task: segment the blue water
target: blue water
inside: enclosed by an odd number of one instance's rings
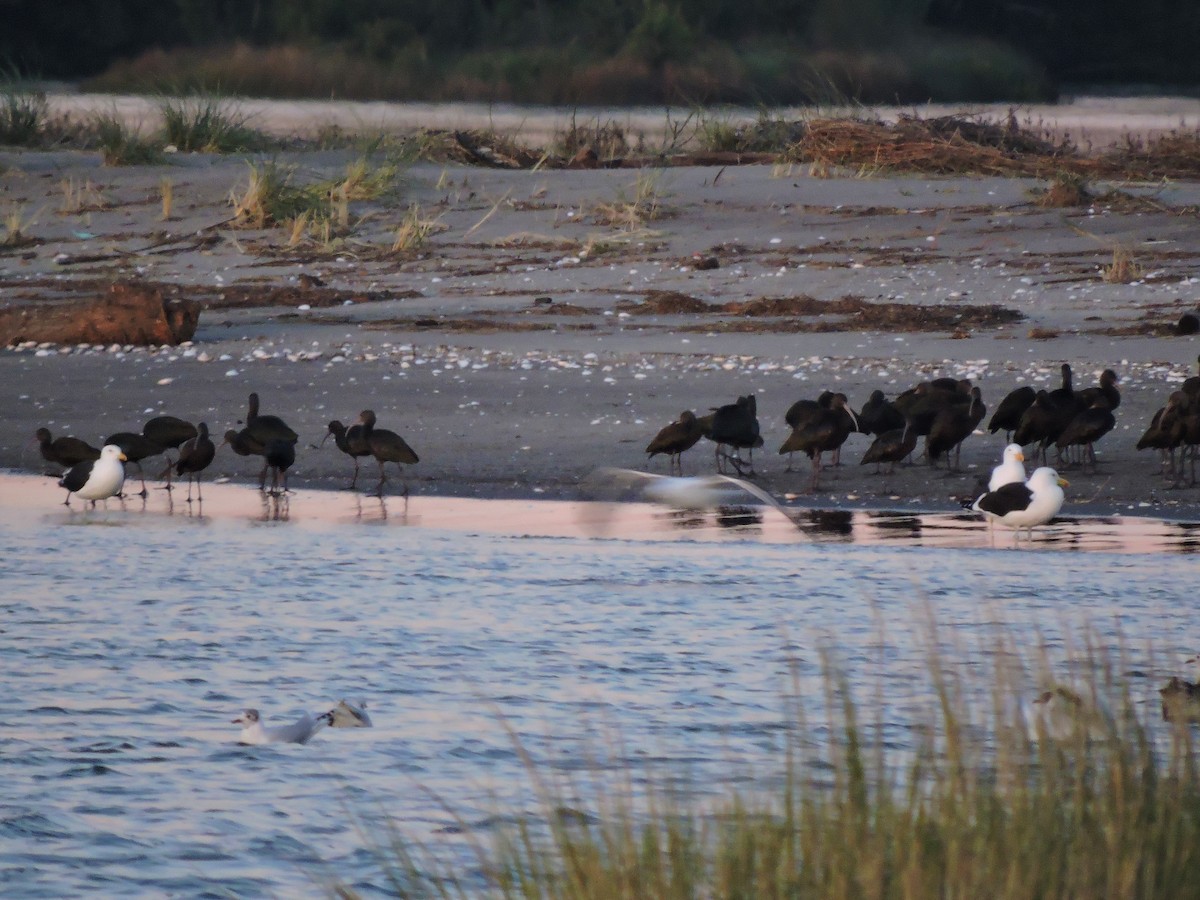
[[[1042,649],[1064,671],[1089,630],[1102,648],[1124,647],[1124,667],[1141,677],[1133,691],[1151,710],[1161,678],[1197,649],[1187,625],[1195,608],[1196,561],[1188,556],[937,548],[904,544],[764,543],[752,532],[714,542],[512,537],[420,528],[167,517],[126,513],[26,513],[0,518],[0,652],[5,680],[0,699],[0,893],[7,898],[92,894],[130,896],[321,896],[337,880],[370,894],[388,890],[371,845],[385,821],[458,867],[469,884],[475,862],[460,826],[487,829],[498,817],[539,809],[518,746],[538,772],[564,776],[596,769],[675,779],[699,797],[771,782],[788,729],[784,700],[794,691],[819,702],[823,648],[843,664],[854,685],[869,694],[885,678],[889,741],[908,747],[910,726],[931,708],[926,656],[936,642],[952,667],[985,681],[993,671],[996,627],[1006,627],[1016,649],[1035,659]],[[258,707],[268,723],[330,708],[341,697],[367,700],[376,728],[324,730],[307,746],[240,747],[232,720],[244,707]],[[589,815],[588,796],[568,797]]]

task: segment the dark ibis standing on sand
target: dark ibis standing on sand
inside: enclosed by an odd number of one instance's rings
[[[996,409],[989,423],[988,428],[989,433],[994,434],[1001,429],[1005,431],[1007,440],[1012,441],[1012,436],[1020,424],[1023,413],[1033,404],[1038,392],[1032,386],[1022,386],[1012,391],[1004,397]]]
[[[142,432],[143,436],[164,448],[164,452],[177,449],[186,442],[195,438],[198,433],[196,426],[186,420],[170,415],[162,415],[150,419],[143,425]],[[166,489],[171,491],[171,476],[175,462],[168,457],[166,466],[160,476],[166,478]]]
[[[888,430],[877,436],[862,458],[860,465],[876,463],[876,474],[880,473],[879,464],[890,463],[887,474],[894,473],[896,464],[911,454],[916,447],[918,436],[915,429],[910,422],[906,422],[905,427]]]
[[[272,471],[272,483],[271,494],[280,494],[280,484],[282,480],[282,492],[287,493],[287,471],[294,463],[296,458],[295,449],[295,442],[282,438],[275,438],[266,443],[263,453],[266,465]],[[260,484],[260,489],[265,490],[265,476]]]
[[[401,464],[416,464],[420,458],[398,433],[389,430],[376,428],[376,414],[371,410],[364,410],[359,414],[363,437],[380,467],[380,479],[377,491],[381,497],[386,478],[385,464],[393,461],[402,472]],[[408,487],[405,483],[404,496],[408,496]]]
[[[716,444],[715,456],[718,473],[724,473],[724,462],[732,464],[738,475],[753,474],[753,449],[764,445],[757,416],[756,398],[753,394],[739,397],[735,403],[722,406],[713,411],[708,437]],[[745,470],[738,451],[744,448],[749,450],[749,468]],[[735,448],[733,455],[722,450],[725,445]]]
[[[86,461],[100,459],[101,451],[82,440],[74,437],[63,436],[53,440],[50,430],[42,426],[35,432],[34,441],[38,442],[41,456],[45,461],[69,468]]]
[[[663,427],[647,446],[645,451],[651,460],[656,454],[666,454],[669,458],[669,471],[682,474],[681,455],[695,445],[705,433],[705,429],[692,410],[684,410],[677,420]]]
[[[202,421],[197,427],[197,435],[184,443],[180,449],[179,459],[174,467],[177,476],[188,475],[188,503],[192,502],[191,494],[192,482],[195,481],[197,490],[197,499],[202,502],[202,495],[200,491],[200,473],[214,461],[216,448],[210,437],[207,424]]]
[[[779,449],[780,454],[802,451],[812,459],[812,474],[809,490],[816,491],[821,467],[821,457],[824,452],[833,451],[841,447],[851,433],[858,430],[858,421],[843,395],[834,395],[829,409],[793,432]]]
[[[276,415],[259,415],[260,400],[257,392],[251,392],[248,399],[248,409],[245,421],[245,430],[249,436],[265,447],[267,443],[273,440],[285,440],[295,444],[298,440],[298,434]]]
[[[354,474],[349,488],[353,489],[356,485],[360,467],[360,458],[372,455],[369,445],[362,437],[362,425],[354,425],[349,429],[339,420],[333,420],[328,423],[327,432],[322,441],[322,446],[330,436],[334,437],[337,448],[350,457],[354,463]]]

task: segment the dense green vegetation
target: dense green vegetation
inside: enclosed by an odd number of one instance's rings
[[[249,93],[446,99],[455,98],[560,102],[667,100],[768,102],[857,98],[862,100],[1027,99],[1050,96],[1062,82],[1200,83],[1200,5],[1188,0],[1150,0],[1138,5],[1109,0],[637,0],[236,0],[108,0],[99,16],[90,0],[0,0],[0,57],[22,71],[46,77],[87,78],[103,74],[97,87],[204,85]]]

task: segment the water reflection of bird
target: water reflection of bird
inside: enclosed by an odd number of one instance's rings
[[[1070,484],[1052,468],[1042,467],[1033,472],[1027,482],[1006,484],[993,491],[986,492],[972,503],[964,504],[968,508],[981,513],[998,523],[1014,529],[1014,543],[1018,543],[1022,527],[1028,530],[1031,542],[1033,528],[1050,522],[1061,509],[1065,498],[1062,487]]]
[[[67,490],[67,497],[64,503],[69,506],[70,497],[73,492],[83,499],[92,501],[93,507],[97,501],[119,495],[124,483],[126,457],[119,446],[112,444],[104,444],[97,460],[84,460],[67,471],[59,481],[59,485]]]
[[[330,714],[326,713],[315,717],[305,712],[297,721],[285,725],[275,726],[263,725],[258,709],[247,709],[231,722],[242,726],[239,742],[243,744],[256,745],[283,743],[305,744],[324,726],[330,724]]]
[[[361,700],[357,706],[343,699],[335,707],[326,714],[329,718],[330,727],[343,728],[373,727],[373,723],[366,711],[366,703]]]

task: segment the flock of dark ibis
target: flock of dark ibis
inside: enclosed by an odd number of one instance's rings
[[[64,436],[54,439],[48,428],[39,428],[34,436],[44,460],[67,469],[59,484],[67,490],[67,506],[73,493],[94,502],[121,494],[126,463],[136,464],[141,480],[140,497],[148,495],[141,461],[177,450],[178,454],[158,476],[166,480],[166,490],[172,490],[171,477],[188,477],[188,503],[192,503],[192,483],[201,502],[200,474],[214,461],[217,448],[204,421],[196,425],[174,416],[164,415],[149,419],[139,432],[118,432],[105,438],[98,449],[80,438]],[[258,393],[250,393],[243,428],[226,430],[223,441],[239,456],[262,456],[264,465],[259,477],[259,491],[267,491],[267,475],[271,474],[271,493],[287,492],[287,471],[294,465],[299,435],[278,416],[260,414]],[[385,463],[412,464],[420,461],[410,446],[395,432],[376,427],[376,414],[364,409],[357,424],[348,429],[335,420],[328,427],[339,448],[354,460],[355,472],[351,487],[357,482],[360,457],[372,456],[379,463],[380,478],[377,490],[381,496],[386,479]]]
[[[933,468],[944,464],[948,472],[960,470],[962,444],[983,425],[987,412],[980,387],[966,379],[938,378],[915,385],[889,401],[881,390],[875,390],[856,414],[845,394],[826,390],[814,399],[802,398],[789,407],[783,417],[789,431],[778,452],[790,456],[803,452],[811,461],[810,491],[817,491],[826,453],[839,465],[841,448],[853,433],[871,434],[875,438],[862,457],[861,464],[889,465],[888,472],[915,453],[919,439],[924,438],[924,457]],[[991,433],[1005,432],[1010,442],[1029,449],[1032,457],[1046,467],[1049,446],[1056,447],[1056,465],[1097,469],[1094,444],[1113,429],[1120,396],[1116,371],[1105,369],[1095,386],[1076,390],[1070,365],[1062,364],[1062,386],[1048,391],[1024,386],[1009,393],[996,408],[986,429]],[[672,473],[681,473],[681,455],[706,437],[715,444],[717,471],[753,476],[753,449],[764,445],[753,394],[701,416],[687,410],[660,431],[646,447],[647,455],[668,454]],[[1196,377],[1174,394],[1161,414],[1162,422],[1185,444],[1192,427],[1200,439],[1200,377]],[[748,460],[741,457],[743,448],[751,452]],[[1194,468],[1195,443],[1190,454]],[[1187,393],[1193,381],[1197,391]]]

